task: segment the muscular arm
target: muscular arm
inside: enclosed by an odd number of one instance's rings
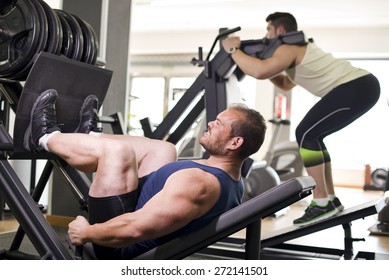
[[[290,67],[294,62],[296,56],[292,46],[286,45],[281,45],[270,58],[263,60],[247,55],[243,51],[239,50],[232,54],[232,58],[238,66],[244,73],[253,77],[257,79],[268,79],[276,76],[282,72]]]
[[[237,65],[244,73],[257,79],[269,79],[278,87],[284,90],[289,90],[296,85],[285,75],[281,73],[292,65],[298,64],[304,51],[300,46],[282,45],[277,48],[272,57],[262,60],[248,55],[239,49],[231,55],[232,58]],[[239,37],[231,37],[223,40],[222,44],[225,50],[228,50],[232,47],[240,47],[241,42]]]
[[[213,207],[217,200],[220,194],[220,186],[218,180],[212,175],[198,169],[186,169],[175,173],[168,179],[164,188],[156,195],[141,209],[132,213],[123,214],[104,223],[91,225],[76,220],[69,225],[69,235],[71,236],[73,244],[79,245],[90,242],[109,247],[122,247],[129,246],[141,241],[161,237],[181,228],[196,218],[200,217]],[[79,235],[76,239],[72,238],[72,234]]]

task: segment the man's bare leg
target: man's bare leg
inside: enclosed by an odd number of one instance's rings
[[[132,147],[135,152],[138,166],[138,176],[142,177],[156,170],[162,166],[168,163],[173,162],[177,160],[177,153],[175,145],[166,141],[151,139],[144,137],[133,136],[125,135],[118,135],[106,134],[102,133],[99,137],[106,139],[111,139],[120,140],[124,142],[131,147]]]
[[[313,191],[313,197],[316,199],[323,199],[327,198],[327,189],[325,177],[325,168],[324,164],[320,164],[312,167],[307,167],[306,170],[309,176],[311,176],[315,179],[316,185],[315,189]]]
[[[326,186],[327,194],[330,195],[335,195],[334,183],[333,182],[332,169],[331,162],[326,162],[325,165],[325,174]]]
[[[38,97],[32,108],[30,123],[26,132],[23,144],[27,150],[38,152],[46,150],[57,154],[78,170],[90,173],[97,172],[92,184],[90,194],[96,197],[126,193],[136,189],[139,176],[144,176],[169,162],[176,160],[176,153],[174,145],[163,141],[131,136],[97,134],[89,135],[80,133],[62,134],[56,122],[55,104],[58,96],[56,90],[47,90]],[[80,110],[80,122],[76,131],[88,133],[96,127],[98,101],[95,96],[87,96]],[[141,171],[138,173],[138,166]]]
[[[61,133],[55,133],[48,139],[47,144],[49,151],[58,155],[75,168],[81,171],[89,173],[97,172],[90,189],[89,194],[94,197],[103,197],[128,193],[136,189],[138,184],[138,177],[136,156],[134,151],[131,146],[121,141],[116,141],[112,139],[106,139],[84,134],[73,133],[69,134]]]

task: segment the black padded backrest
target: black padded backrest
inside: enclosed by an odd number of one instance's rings
[[[312,177],[308,176],[303,176],[297,178],[291,179],[257,196],[234,208],[225,213],[206,226],[195,232],[176,238],[153,249],[135,258],[136,259],[182,259],[232,234],[244,228],[248,225],[253,222],[259,221],[263,218],[295,202],[309,194],[316,185]]]
[[[88,95],[93,94],[98,97],[101,105],[105,98],[112,76],[112,71],[64,57],[42,52],[37,58],[32,67],[24,85],[17,107],[15,122],[14,137],[14,151],[13,158],[33,158],[37,156],[44,157],[44,153],[39,155],[26,152],[23,147],[23,137],[30,119],[30,114],[33,105],[37,97],[44,91],[48,89],[55,89],[58,93],[58,99],[56,104],[57,118],[57,122],[62,124],[61,128],[63,132],[73,132],[77,126],[79,121],[79,111],[84,100]]]

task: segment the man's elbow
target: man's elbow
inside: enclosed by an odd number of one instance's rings
[[[288,91],[292,90],[294,86],[289,85],[282,83],[280,84],[275,84],[277,88],[278,88],[283,91]]]
[[[268,73],[265,72],[260,70],[255,70],[249,75],[256,79],[261,80],[269,79],[270,78],[270,74],[269,76]]]

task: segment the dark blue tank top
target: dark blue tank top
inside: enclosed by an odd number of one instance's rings
[[[243,192],[243,183],[241,179],[237,181],[233,179],[224,171],[218,168],[200,164],[189,160],[184,160],[167,164],[156,171],[144,177],[139,179],[139,196],[136,208],[136,210],[141,208],[157,193],[162,189],[169,176],[179,170],[190,168],[198,168],[214,175],[219,181],[221,190],[219,198],[213,207],[205,214],[201,217],[194,220],[184,227],[164,237],[152,240],[144,241],[127,248],[122,248],[122,259],[130,259],[159,245],[171,239],[183,234],[191,232],[202,227],[218,216],[241,203]],[[190,188],[190,185],[176,185],[179,187]]]

